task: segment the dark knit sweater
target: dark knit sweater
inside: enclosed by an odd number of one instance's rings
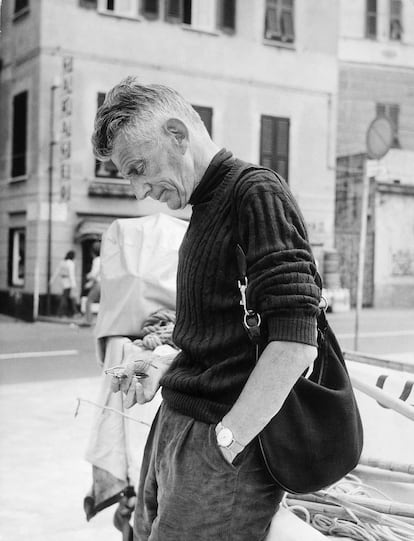
[[[213,159],[190,200],[194,211],[180,249],[177,279],[177,317],[173,338],[181,351],[161,381],[163,398],[170,407],[184,414],[208,423],[216,423],[230,410],[245,384],[254,366],[254,357],[252,347],[242,324],[243,311],[237,284],[238,277],[233,222],[247,256],[248,296],[249,305],[261,314],[263,345],[272,340],[294,341],[316,346],[316,320],[321,292],[314,279],[316,269],[302,216],[286,183],[268,170],[251,170],[240,176],[234,174],[243,162],[234,159],[231,154],[223,149]]]

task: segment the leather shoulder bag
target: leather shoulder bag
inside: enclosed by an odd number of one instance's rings
[[[360,415],[343,355],[334,333],[327,320],[324,309],[321,309],[317,319],[318,341],[318,352],[311,374],[300,376],[281,408],[258,436],[260,447],[266,467],[275,482],[286,491],[293,493],[306,493],[316,491],[335,483],[348,473],[357,465],[362,451],[363,441],[363,431]],[[248,286],[246,257],[237,235],[235,208],[233,203],[233,234],[236,245],[236,253],[239,275],[238,283],[244,310],[243,324],[256,350],[256,363],[259,355],[261,317],[246,305],[246,290]],[[315,279],[322,289],[322,281],[318,273]]]

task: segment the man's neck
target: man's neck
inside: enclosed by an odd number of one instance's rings
[[[194,153],[194,161],[195,179],[194,190],[200,182],[204,175],[214,156],[220,151],[220,147],[217,146],[213,141],[209,140],[208,142],[204,141],[199,145],[197,149]]]

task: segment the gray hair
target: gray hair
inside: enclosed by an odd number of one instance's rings
[[[167,118],[175,115],[191,124],[196,130],[205,130],[205,127],[199,115],[187,101],[177,92],[171,88],[158,84],[145,85],[139,84],[136,77],[129,76],[123,80],[109,91],[102,106],[97,111],[92,139],[93,150],[96,157],[102,160],[108,160],[112,154],[114,141],[121,129],[127,129],[132,126],[138,126],[143,136],[152,139],[151,132],[154,126],[154,121],[158,118]]]

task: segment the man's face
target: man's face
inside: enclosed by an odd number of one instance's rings
[[[131,130],[126,133],[122,132],[116,137],[111,158],[124,178],[130,180],[131,185],[138,200],[141,200],[148,196],[154,199],[167,204],[169,208],[175,210],[186,206],[194,188],[194,170],[191,160],[181,151],[173,136],[161,135],[158,141],[143,141],[139,134]]]

